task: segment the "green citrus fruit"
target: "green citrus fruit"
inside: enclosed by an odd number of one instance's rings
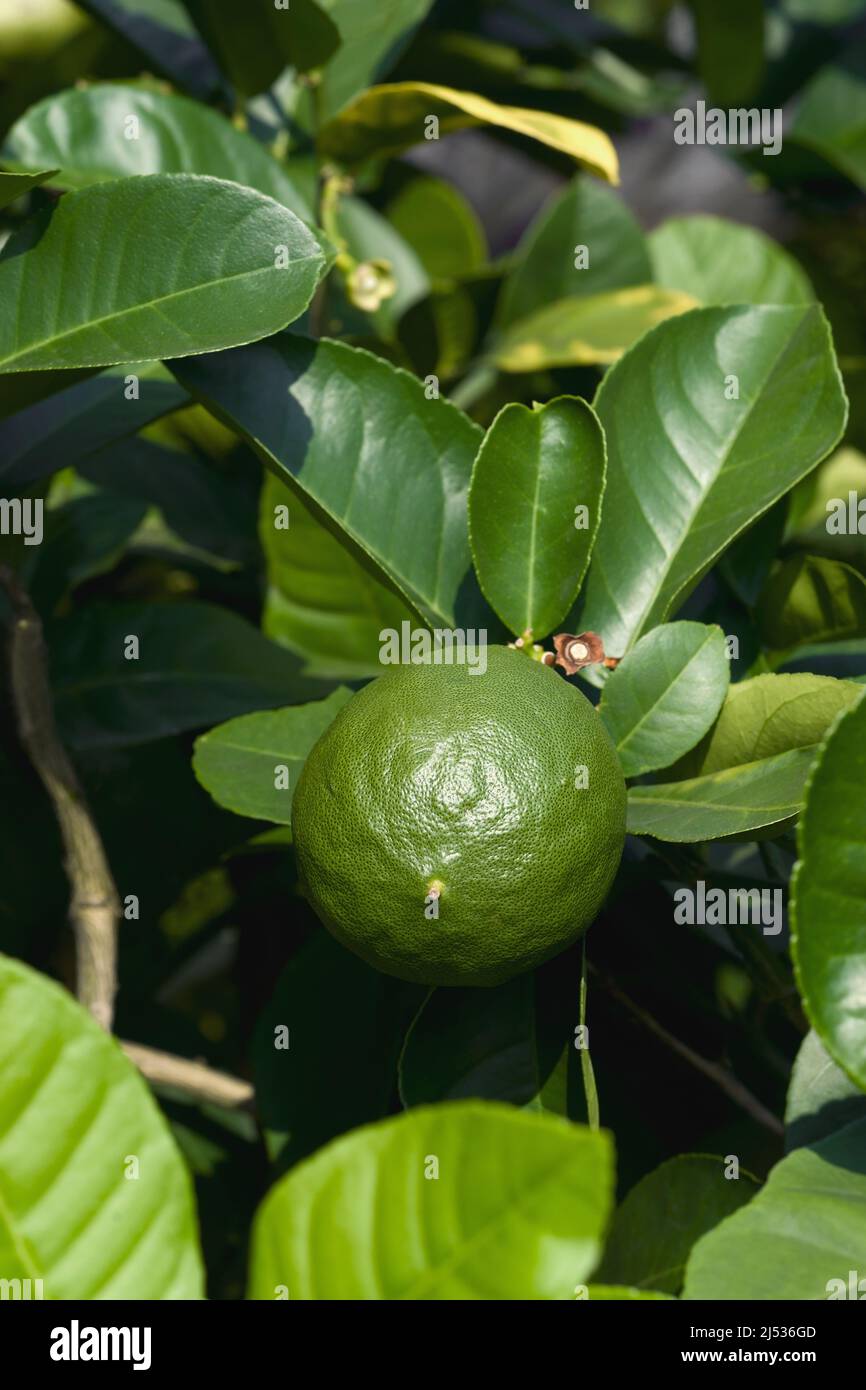
[[[343,944],[386,973],[432,985],[495,985],[553,956],[583,932],[598,912],[619,864],[625,835],[625,783],[617,756],[594,706],[559,674],[516,650],[490,646],[484,674],[464,666],[420,665],[396,667],[361,690],[343,709],[309,755],[294,796],[292,826],[302,884],[319,917]]]

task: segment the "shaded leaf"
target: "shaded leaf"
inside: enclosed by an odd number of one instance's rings
[[[484,229],[469,202],[450,184],[443,179],[425,176],[412,178],[387,206],[387,220],[415,251],[428,274],[435,280],[447,280],[466,275],[481,268],[488,258]]]
[[[339,1134],[388,1113],[395,1093],[398,1057],[406,1028],[424,999],[425,989],[381,974],[341,947],[330,934],[320,928],[281,972],[272,997],[259,1016],[252,1045],[257,1106],[271,1159],[284,1170]],[[279,1046],[284,1030],[288,1030],[288,1047]]]
[[[803,91],[794,120],[787,134],[789,139],[816,152],[862,189],[866,189],[866,81],[860,73],[835,65],[824,66]]]
[[[46,182],[59,172],[56,168],[49,168],[26,174],[14,172],[0,173],[0,209],[7,207],[28,192]]]
[[[72,748],[113,747],[143,742],[187,729],[202,727],[259,708],[277,707],[294,697],[299,703],[328,694],[327,687],[299,675],[297,660],[230,611],[197,601],[166,604],[91,604],[71,617],[57,621],[48,631],[56,716],[64,739]],[[138,657],[127,657],[129,637],[138,638]]]
[[[640,1180],[616,1209],[608,1234],[604,1257],[594,1277],[602,1283],[621,1284],[675,1295],[680,1292],[690,1251],[698,1239],[754,1197],[758,1184],[747,1172],[734,1179],[725,1178],[725,1158],[699,1154],[678,1156],[664,1163]]]
[[[773,1168],[764,1188],[744,1209],[723,1222],[699,1241],[690,1258],[683,1297],[687,1299],[736,1300],[823,1300],[841,1294],[836,1279],[847,1289],[849,1271],[862,1265],[862,1253],[866,1239],[866,1120],[862,1120],[815,1144],[796,1149]]]
[[[799,554],[784,560],[771,574],[757,606],[757,615],[762,639],[775,655],[775,660],[781,660],[796,648],[811,644],[866,637],[866,579],[849,565],[817,556]]]
[[[387,576],[394,589],[430,615],[452,624],[458,593],[470,566],[466,503],[470,473],[480,436],[479,428],[446,400],[428,399],[419,380],[368,353],[326,339],[316,342],[289,335],[238,353],[217,355],[175,365],[180,382],[257,448],[280,478],[293,485],[378,577]]]
[[[785,1115],[787,1151],[822,1140],[856,1120],[866,1118],[866,1095],[831,1059],[815,1030],[810,1030],[801,1045],[794,1064],[787,1096]]]
[[[248,0],[239,8],[236,0],[184,0],[185,6],[212,53],[234,86],[249,97],[269,87],[288,65],[302,72],[321,66],[333,55],[340,43],[340,32],[326,11],[313,0],[291,0],[290,4],[278,7],[270,0]]]
[[[763,0],[728,0],[723,9],[713,0],[688,0],[696,22],[699,72],[711,101],[723,106],[732,106],[749,99],[759,87],[764,68],[764,32],[765,20]]]

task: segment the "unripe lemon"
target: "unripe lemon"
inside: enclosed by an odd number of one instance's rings
[[[488,647],[485,673],[460,665],[397,666],[358,692],[312,749],[294,795],[292,827],[302,884],[321,920],[344,945],[386,973],[431,985],[495,985],[556,955],[582,933],[597,914],[617,870],[624,844],[626,791],[619,760],[594,706],[558,673],[511,648]]]

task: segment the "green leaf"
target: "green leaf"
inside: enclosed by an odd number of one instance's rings
[[[599,712],[619,754],[625,776],[630,777],[667,767],[696,744],[717,717],[729,686],[729,666],[725,638],[720,628],[689,622],[680,622],[657,627],[642,638],[606,682]]]
[[[580,174],[544,207],[528,229],[514,254],[514,267],[506,277],[497,308],[497,322],[501,328],[522,319],[556,301],[648,284],[653,277],[646,241],[636,220],[620,197],[598,181]],[[584,269],[575,265],[578,249],[585,246],[588,263]]]
[[[496,612],[514,633],[520,636],[528,629],[539,642],[561,622],[573,603],[585,573],[600,520],[606,468],[604,436],[593,410],[578,397],[562,396],[530,410],[517,402],[505,406],[490,426],[474,463],[469,498],[470,537],[480,587]]]
[[[199,728],[259,708],[283,706],[288,698],[301,703],[328,694],[327,687],[299,676],[297,660],[230,611],[200,601],[153,604],[90,604],[71,617],[57,621],[48,632],[56,714],[64,740],[73,748],[115,747],[148,741],[188,729]],[[138,656],[126,656],[135,650],[127,639],[138,639]]]
[[[26,549],[19,574],[37,608],[44,613],[49,614],[71,589],[86,579],[111,569],[120,557],[126,545],[144,519],[146,503],[98,494],[80,496],[60,506],[53,507],[45,515],[44,539],[38,547]]]
[[[64,196],[48,221],[35,219],[7,244],[0,259],[0,299],[5,305],[0,327],[0,372],[107,365],[208,352],[264,337],[286,326],[304,311],[326,266],[322,250],[312,234],[293,214],[270,199],[232,183],[186,175],[158,175],[106,183]],[[142,239],[141,225],[159,229],[159,235]],[[278,267],[278,247],[285,247],[286,266]]]
[[[799,647],[866,636],[866,579],[851,567],[843,563],[812,555],[798,554],[785,560],[772,572],[757,605],[757,616],[762,639],[773,654],[772,659],[780,663]]]
[[[316,342],[289,335],[231,355],[223,354],[175,365],[176,374],[186,387],[255,446],[279,477],[291,485],[378,576],[387,576],[393,589],[433,618],[452,625],[459,591],[470,563],[466,504],[471,468],[480,437],[480,429],[446,400],[428,399],[419,380],[366,352],[327,340]]]
[[[420,1108],[342,1137],[281,1180],[265,1198],[254,1223],[249,1297],[273,1299],[281,1285],[293,1300],[567,1300],[596,1263],[611,1197],[612,1161],[610,1137],[549,1116],[530,1115],[500,1105],[468,1102]]]
[[[697,1243],[689,1262],[683,1298],[695,1300],[824,1300],[830,1297],[859,1296],[846,1293],[850,1270],[862,1270],[862,1256],[866,1240],[866,1120],[861,1120],[817,1143],[795,1150],[774,1167],[763,1190],[743,1210],[726,1220]]]
[[[321,154],[348,165],[359,164],[373,156],[394,155],[425,140],[425,127],[430,117],[437,117],[440,135],[471,126],[488,125],[525,136],[566,155],[612,183],[618,182],[618,162],[615,149],[608,136],[599,128],[552,113],[500,105],[478,95],[422,82],[405,82],[373,87],[354,99],[322,130],[319,143]]]
[[[798,262],[771,238],[757,229],[713,216],[696,215],[669,219],[649,235],[648,245],[652,266],[652,278],[663,287],[688,293],[703,304],[802,304],[816,299],[811,284]]]
[[[830,65],[822,68],[804,90],[793,122],[787,134],[789,140],[814,151],[862,189],[866,189],[866,81],[857,71],[849,71],[840,66]]]
[[[837,715],[859,699],[860,689],[851,682],[805,673],[765,674],[731,685],[717,721],[706,737],[678,763],[674,773],[681,778],[713,773],[771,758],[794,749],[810,749],[814,752]]]
[[[389,204],[386,211],[389,222],[416,253],[429,276],[435,280],[444,281],[470,274],[483,266],[488,258],[484,229],[470,204],[453,186],[442,179],[423,176],[412,178]]]
[[[285,6],[276,7],[273,0],[246,0],[240,9],[236,0],[184,0],[186,8],[211,51],[234,86],[249,97],[267,89],[288,65],[303,73],[321,66],[334,54],[340,44],[340,34],[330,16],[313,0],[293,0]]]
[[[794,1064],[787,1096],[785,1115],[787,1151],[820,1141],[856,1120],[866,1118],[866,1095],[831,1059],[815,1030],[810,1030],[801,1045]]]
[[[792,951],[800,991],[808,1017],[835,1061],[866,1091],[866,997],[863,986],[866,963],[866,720],[866,704],[862,698],[838,718],[818,756],[808,790],[806,808],[798,834],[799,859],[792,880]]]
[[[4,1279],[43,1279],[43,1293],[31,1296],[58,1300],[199,1299],[204,1296],[192,1187],[186,1166],[145,1083],[114,1043],[60,986],[8,957],[0,957],[0,1264]],[[134,1180],[129,1180],[132,1157],[140,1164]]]
[[[212,98],[221,84],[219,71],[196,31],[181,0],[77,0],[83,9],[94,16],[143,54],[154,71],[164,75],[204,101]]]
[[[725,1158],[699,1154],[671,1158],[640,1180],[630,1191],[615,1212],[608,1234],[603,1260],[594,1277],[603,1283],[620,1284],[677,1295],[681,1290],[690,1251],[697,1240],[753,1197],[758,1183],[747,1172],[734,1179],[725,1178]]]
[[[191,174],[208,176],[249,186],[283,204],[303,220],[312,221],[313,214],[304,196],[279,164],[255,138],[239,130],[216,111],[186,97],[131,84],[105,83],[52,95],[27,111],[7,134],[0,156],[7,167],[28,170],[54,164],[62,171],[51,183],[63,189],[80,189],[102,181],[127,176],[157,174]]]
[[[330,725],[341,708],[351,697],[352,692],[341,686],[323,701],[276,710],[256,712],[233,719],[200,736],[195,745],[193,767],[197,778],[218,804],[237,814],[285,825],[290,824],[293,791],[307,756],[314,744]],[[288,785],[276,785],[278,767],[287,769]]]
[[[571,1114],[568,1058],[577,1055],[574,1047],[575,1011],[579,969],[564,968],[564,957],[558,957],[555,962],[493,988],[441,988],[432,990],[408,1032],[400,1062],[400,1094],[405,1106],[469,1099],[497,1100],[535,1111],[547,1111],[562,1115]]]
[[[631,788],[628,795],[627,830],[634,834],[644,834],[670,842],[693,843],[717,839],[772,827],[781,832],[801,809],[814,750],[802,748],[718,772],[681,781]]]
[[[262,624],[265,634],[305,658],[304,674],[337,679],[354,680],[381,675],[380,655],[383,629],[401,630],[403,621],[414,622],[414,610],[381,581],[316,518],[300,497],[268,472],[261,494],[260,537],[267,563],[268,585]],[[290,529],[276,528],[278,509],[289,507]]]
[[[608,654],[621,657],[640,635],[672,614],[723,549],[828,454],[844,427],[847,408],[825,318],[818,306],[700,309],[657,327],[605,375],[595,404],[607,437],[609,469],[604,512],[585,590],[580,623],[601,634]]]
[[[58,172],[57,168],[44,168],[36,172],[26,174],[14,172],[0,173],[0,209],[5,208],[27,193],[55,176]]]
[[[322,6],[336,23],[343,43],[323,70],[316,103],[322,121],[333,117],[358,93],[379,79],[394,63],[414,30],[431,8],[432,0],[378,0],[375,5],[357,3],[357,0],[322,0]]]
[[[721,9],[716,0],[688,0],[696,22],[699,73],[711,102],[724,106],[734,106],[743,101],[748,101],[759,87],[764,69],[764,32],[765,20],[763,0],[729,0]]]
[[[559,300],[514,323],[493,343],[492,359],[502,371],[525,373],[556,366],[612,364],[634,343],[651,329],[665,320],[694,308],[695,301],[688,295],[647,285],[639,287]]]
[[[396,1085],[398,1055],[406,1029],[425,996],[424,988],[385,976],[343,948],[323,929],[318,929],[289,962],[278,979],[274,993],[257,1020],[252,1052],[257,1106],[269,1153],[283,1171],[332,1139],[369,1120],[385,1116],[392,1107]]]
[[[857,17],[866,7],[866,0],[782,0],[782,9],[792,19],[810,24],[833,25],[846,22]]]
[[[58,468],[73,466],[183,405],[189,398],[162,363],[147,363],[137,366],[133,374],[126,368],[114,367],[71,386],[41,402],[0,421],[0,477],[5,487],[20,487],[56,472]]]

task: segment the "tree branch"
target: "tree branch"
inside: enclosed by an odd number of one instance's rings
[[[639,1006],[610,978],[591,965],[590,969],[600,980],[611,995],[651,1032],[671,1049],[725,1092],[730,1099],[766,1129],[777,1135],[784,1135],[784,1127],[780,1120],[730,1072],[718,1064],[699,1055],[655,1020],[653,1016]]]
[[[48,674],[48,659],[39,616],[13,571],[0,566],[0,583],[8,594],[13,612],[10,664],[12,695],[20,739],[51,800],[63,840],[65,869],[70,886],[69,914],[76,942],[78,999],[104,1030],[111,1032],[117,986],[117,928],[120,917],[120,900],[100,836],[73,765],[60,740],[55,723]],[[124,1052],[151,1084],[173,1086],[196,1099],[232,1108],[251,1103],[254,1093],[251,1084],[195,1062],[134,1043],[123,1042]]]
[[[105,1031],[111,1031],[116,990],[116,938],[120,904],[105,852],[74,768],[57,734],[47,673],[47,655],[40,620],[28,596],[11,570],[0,567],[0,579],[14,608],[10,662],[12,692],[20,739],[52,802],[64,846],[65,867],[71,890],[69,913],[75,936],[77,960],[77,992],[79,1000]]]

